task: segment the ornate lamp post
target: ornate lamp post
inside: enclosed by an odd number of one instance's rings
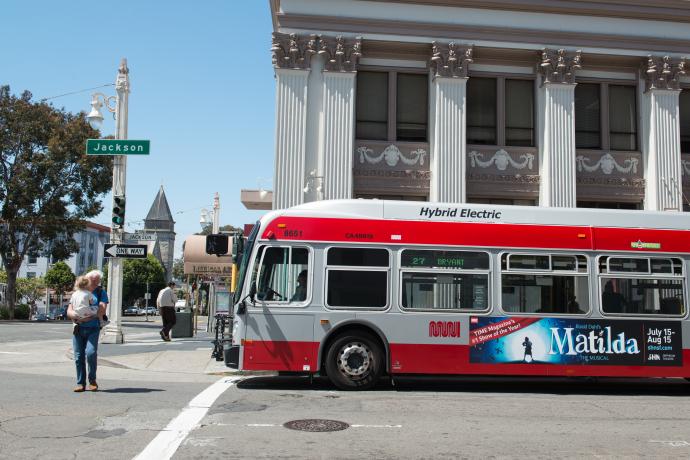
[[[109,112],[113,113],[116,123],[115,137],[122,140],[127,139],[128,99],[130,88],[126,58],[123,58],[119,67],[115,85],[117,96],[107,96],[101,93],[93,93],[92,98],[92,110],[86,117],[93,128],[98,129],[104,120],[100,110],[104,105]],[[122,258],[110,258],[108,274],[108,292],[110,299],[109,318],[111,323],[104,329],[103,343],[124,343],[124,337],[121,324],[123,281],[123,271]],[[126,185],[126,167],[127,159],[126,155],[115,155],[113,159],[113,174],[112,197],[125,197]],[[111,231],[111,243],[123,243],[124,222],[117,226],[113,221]]]

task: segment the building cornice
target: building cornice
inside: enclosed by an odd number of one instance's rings
[[[639,0],[371,0],[376,2],[413,4],[431,6],[485,9],[515,11],[533,13],[544,13],[634,19],[681,22],[690,22],[690,2],[683,0],[656,0],[652,2]]]
[[[457,42],[463,40],[472,43],[479,41],[500,42],[514,42],[528,45],[533,44],[537,48],[541,48],[545,42],[555,46],[565,46],[575,48],[605,48],[637,51],[671,53],[686,54],[690,49],[690,40],[605,34],[586,34],[579,32],[557,31],[548,31],[541,29],[513,28],[436,23],[382,19],[341,17],[278,13],[280,27],[294,30],[319,31],[336,33],[349,33],[404,36],[413,37],[444,37],[451,38]]]

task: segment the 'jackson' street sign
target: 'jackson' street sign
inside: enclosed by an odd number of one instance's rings
[[[150,151],[150,140],[130,140],[108,139],[87,139],[86,150],[87,155],[149,155]]]

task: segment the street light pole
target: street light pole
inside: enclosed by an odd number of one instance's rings
[[[123,285],[123,266],[121,258],[109,258],[108,287],[110,300],[109,309],[109,315],[110,323],[105,327],[102,342],[106,343],[119,344],[124,342],[124,335],[122,329],[121,320]],[[108,103],[110,99],[101,94],[94,94],[94,111],[98,110],[98,97],[102,96],[109,111],[114,112],[116,123],[115,138],[122,140],[127,139],[128,109],[128,98],[130,87],[126,58],[122,58],[115,84],[117,94],[115,107],[111,108]],[[113,160],[113,177],[112,194],[113,198],[117,196],[125,197],[126,193],[126,169],[127,159],[126,155],[114,155]],[[111,243],[118,244],[123,242],[124,224],[116,225],[113,221],[111,231]]]

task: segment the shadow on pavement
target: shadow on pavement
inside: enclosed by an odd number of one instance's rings
[[[144,393],[161,392],[166,390],[161,389],[143,388],[134,388],[127,387],[123,388],[115,388],[103,390],[99,390],[99,392],[106,393],[124,393],[129,394]]]
[[[388,379],[382,379],[373,391],[422,392],[446,392],[516,394],[579,395],[597,395],[624,396],[649,395],[687,397],[690,393],[690,384],[682,379],[641,379],[619,378],[554,378],[469,376],[450,377],[446,376],[407,376],[394,378],[394,384]],[[311,380],[304,376],[278,376],[276,377],[250,377],[236,384],[239,389],[264,390],[305,390],[338,391],[325,377],[315,377]]]

